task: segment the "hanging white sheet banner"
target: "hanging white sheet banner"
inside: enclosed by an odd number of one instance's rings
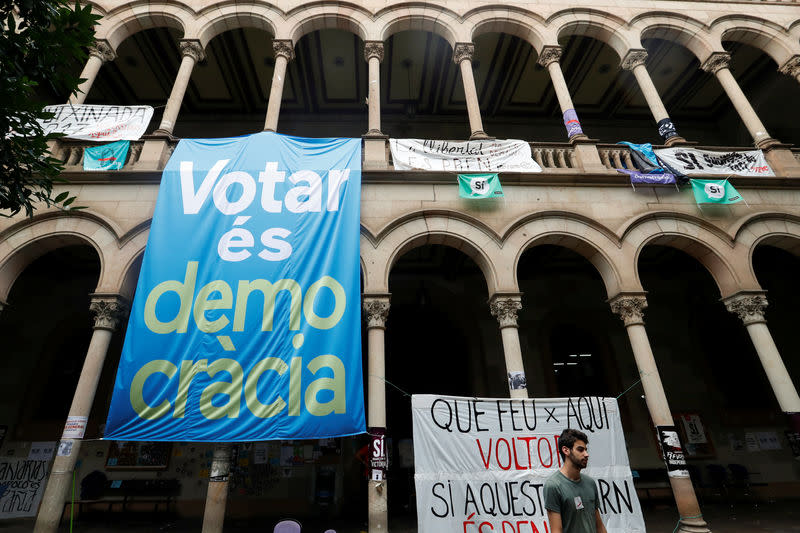
[[[682,148],[654,149],[656,155],[675,170],[687,175],[717,175],[760,176],[771,176],[775,175],[769,166],[762,151],[758,150],[729,152],[721,152]]]
[[[412,139],[390,139],[390,146],[395,170],[418,170],[464,172],[542,172],[541,168],[532,158],[530,146],[527,142],[520,140],[482,140],[457,142],[453,141]]]
[[[426,395],[414,395],[412,399],[415,473],[419,533],[546,533],[550,530],[544,505],[543,483],[562,465],[557,446],[558,437],[564,428],[576,428],[586,433],[589,439],[590,461],[584,472],[596,480],[599,496],[598,507],[609,533],[636,533],[645,531],[644,520],[632,478],[617,402],[615,398],[581,397],[550,399],[495,399]]]
[[[40,121],[45,134],[56,133],[61,133],[69,138],[83,140],[98,141],[137,140],[145,133],[153,114],[153,108],[149,106],[72,105],[58,105],[46,106],[44,110],[55,114],[54,118]]]

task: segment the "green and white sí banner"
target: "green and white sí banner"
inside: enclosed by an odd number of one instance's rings
[[[490,173],[486,174],[458,174],[459,194],[460,198],[475,199],[500,198],[504,196],[501,184],[497,173]]]
[[[691,184],[695,199],[698,204],[706,203],[727,204],[737,203],[743,200],[741,196],[727,179],[719,180],[707,180],[691,179]]]

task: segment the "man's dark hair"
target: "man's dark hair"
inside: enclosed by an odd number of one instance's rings
[[[562,460],[565,460],[565,455],[563,451],[563,447],[566,447],[571,450],[578,439],[588,444],[588,438],[585,433],[578,430],[569,428],[563,430],[558,440],[558,450],[561,456]]]

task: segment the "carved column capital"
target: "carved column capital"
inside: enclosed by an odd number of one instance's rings
[[[366,41],[364,51],[365,60],[368,62],[372,57],[377,57],[380,63],[383,61],[384,53],[384,43],[381,41]]]
[[[192,57],[195,62],[203,61],[205,58],[204,50],[199,40],[190,39],[180,40],[179,46],[182,56],[187,56]]]
[[[467,60],[471,61],[474,54],[474,43],[465,43],[456,43],[454,49],[453,56],[453,60],[455,64],[459,65],[462,61]]]
[[[386,321],[388,317],[390,306],[390,295],[363,295],[363,309],[365,318],[367,322],[368,328],[378,328],[385,329]]]
[[[89,46],[89,55],[97,57],[104,62],[111,62],[115,60],[117,56],[110,44],[105,40],[97,40],[93,45]]]
[[[284,57],[290,61],[294,59],[295,55],[293,43],[291,40],[274,39],[272,43],[274,53],[276,58],[280,56]]]
[[[778,69],[780,73],[796,78],[796,77],[800,76],[800,55],[794,55],[788,60]]]
[[[707,72],[714,74],[719,70],[725,68],[729,68],[731,63],[731,57],[729,53],[725,52],[715,52],[701,65],[701,69]]]
[[[753,292],[741,292],[725,299],[723,301],[728,311],[737,315],[743,322],[745,326],[756,323],[766,323],[764,313],[768,304],[766,296],[763,292]]]
[[[563,51],[561,47],[552,45],[547,45],[543,47],[536,63],[546,68],[550,63],[555,62],[559,62],[561,58]]]
[[[92,294],[91,297],[90,309],[95,315],[94,329],[106,329],[112,331],[116,330],[121,320],[123,320],[128,310],[127,302],[120,296],[112,294]]]
[[[521,294],[511,294],[509,295],[496,295],[490,298],[489,304],[491,313],[499,322],[500,328],[513,327],[518,327],[518,311],[522,309],[521,298]]]
[[[640,324],[644,324],[643,316],[644,312],[648,305],[645,295],[641,293],[638,294],[632,293],[627,294],[623,293],[609,300],[609,302],[612,312],[620,316],[626,327],[631,325]]]
[[[642,49],[631,49],[626,53],[621,62],[621,68],[625,70],[631,70],[640,65],[644,65],[648,55],[646,50]]]

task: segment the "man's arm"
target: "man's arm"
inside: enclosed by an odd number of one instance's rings
[[[595,518],[596,525],[596,529],[597,533],[607,533],[607,531],[602,521],[601,515],[599,509],[596,509]],[[559,517],[559,523],[560,521],[560,515]]]
[[[550,529],[551,533],[563,533],[563,528],[562,523],[561,514],[555,511],[547,510],[548,520],[550,525]],[[605,530],[602,531],[605,533]]]

